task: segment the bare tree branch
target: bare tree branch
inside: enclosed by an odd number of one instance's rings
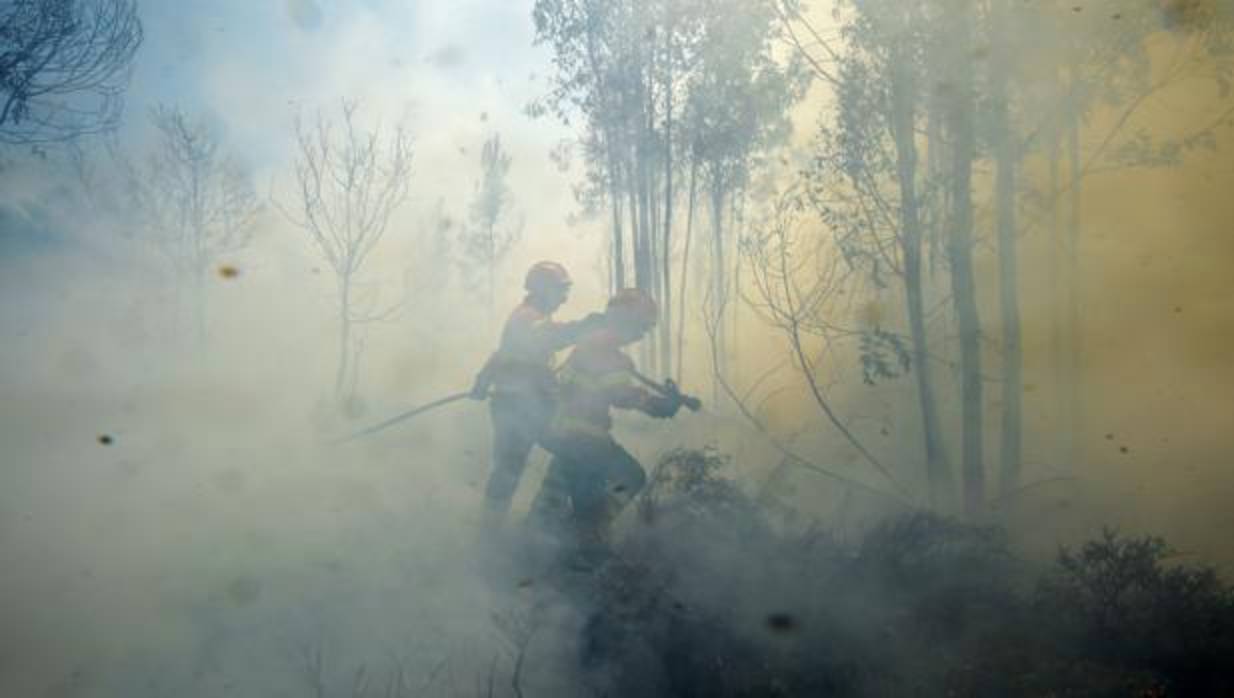
[[[409,198],[412,157],[411,139],[402,121],[389,129],[379,123],[366,131],[357,124],[358,103],[345,99],[340,104],[341,118],[337,122],[318,112],[312,126],[297,115],[293,125],[298,153],[295,169],[298,199],[294,214],[290,205],[278,204],[278,208],[290,222],[306,231],[334,273],[339,302],[340,344],[335,380],[335,396],[344,402],[354,397],[360,348],[352,326],[387,319],[403,308],[404,300],[375,312],[376,294],[366,301],[357,282],[361,271],[383,237],[394,214]]]
[[[0,143],[21,144],[55,142],[113,129],[120,120],[123,92],[128,83],[132,59],[142,41],[143,33],[135,0],[9,0],[0,11]]]

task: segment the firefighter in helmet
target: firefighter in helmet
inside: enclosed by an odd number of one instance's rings
[[[576,537],[573,542],[584,555],[604,550],[610,523],[643,487],[647,478],[640,463],[613,438],[611,408],[636,410],[656,418],[672,418],[683,404],[683,396],[649,391],[637,383],[634,363],[621,348],[644,337],[657,321],[658,309],[655,300],[639,289],[622,289],[609,300],[601,326],[581,339],[558,373],[558,405],[544,442],[553,455],[546,478],[533,504],[531,517],[534,524],[545,527],[570,529]]]
[[[585,333],[602,321],[603,315],[596,313],[578,321],[563,323],[554,322],[552,315],[567,299],[572,282],[565,268],[556,262],[542,261],[531,266],[525,277],[526,298],[511,313],[502,331],[499,347],[476,377],[471,393],[474,399],[490,398],[490,411],[493,428],[492,471],[486,486],[485,525],[496,526],[504,520],[532,448],[539,440],[552,414],[555,389],[554,360],[556,352],[573,344]]]

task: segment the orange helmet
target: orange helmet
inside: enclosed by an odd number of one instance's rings
[[[633,288],[626,288],[620,290],[609,299],[605,313],[619,322],[626,322],[644,327],[651,327],[656,323],[659,312],[657,303],[651,296],[641,289]]]
[[[526,275],[524,287],[529,292],[536,293],[559,289],[570,286],[572,282],[568,273],[561,264],[551,261],[541,261],[531,266]]]

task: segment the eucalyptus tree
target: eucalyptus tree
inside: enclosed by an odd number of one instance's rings
[[[1019,385],[1019,322],[1015,279],[1014,172],[1018,162],[1008,156],[1012,139],[1006,97],[1011,63],[991,73],[976,65],[989,38],[991,6],[959,0],[926,0],[909,3],[857,0],[845,4],[840,47],[817,41],[827,56],[810,55],[798,32],[792,34],[795,46],[808,57],[813,70],[831,85],[837,98],[833,116],[822,124],[814,166],[808,171],[815,207],[837,237],[848,264],[864,269],[878,286],[901,284],[911,349],[904,364],[914,371],[927,478],[934,506],[945,506],[952,500],[952,479],[934,380],[925,298],[930,290],[924,267],[927,239],[946,239],[942,257],[949,272],[949,292],[959,329],[960,449],[964,509],[974,515],[984,503],[982,333],[973,268],[973,166],[994,134],[1009,148],[997,149],[1002,277],[1005,387]],[[899,334],[877,327],[861,339],[861,362],[880,376],[894,375],[882,354],[900,352]],[[1019,419],[1018,387],[1004,405],[1004,451],[1019,454]],[[785,23],[818,40],[821,34],[799,13],[785,12]],[[990,128],[988,111],[1001,118]]]
[[[522,221],[511,221],[512,202],[508,179],[512,158],[502,145],[499,134],[494,134],[482,145],[480,159],[481,173],[477,181],[469,210],[470,225],[464,229],[462,239],[463,269],[474,281],[479,276],[482,280],[477,284],[483,288],[491,324],[494,307],[495,280],[500,263],[518,240],[521,233]]]
[[[974,0],[945,0],[942,13],[949,28],[949,38],[941,58],[946,74],[952,76],[943,118],[951,161],[947,182],[947,197],[950,203],[950,216],[946,246],[952,298],[959,339],[962,500],[964,511],[971,515],[980,511],[984,504],[985,491],[982,353],[981,328],[973,263],[973,217],[972,184],[973,167],[977,154],[975,127],[976,112],[974,58]]]
[[[646,350],[643,359],[670,369],[673,232],[681,176],[688,176],[693,192],[700,174],[718,197],[720,212],[747,175],[751,157],[787,129],[786,106],[800,95],[784,66],[773,59],[774,24],[771,0],[617,0],[538,0],[533,11],[538,41],[553,48],[557,68],[550,90],[530,108],[535,115],[551,112],[568,123],[581,114],[585,131],[581,138],[588,167],[586,192],[594,209],[597,199],[605,199],[611,212],[611,276],[615,288],[632,282],[658,299],[664,314],[654,341],[658,351]],[[716,278],[724,278],[726,265],[712,266]]]
[[[810,76],[796,55],[786,62],[775,56],[781,29],[776,2],[712,2],[703,20],[697,69],[689,76],[685,119],[709,204],[711,248],[708,306],[720,340],[717,371],[726,371],[725,332],[725,311],[728,306],[732,272],[739,260],[728,260],[733,243],[733,205],[751,183],[751,176],[773,149],[785,143],[791,131],[790,109],[804,94]]]
[[[1066,260],[1055,259],[1051,294],[1077,284],[1081,186],[1086,177],[1119,168],[1175,164],[1192,149],[1213,145],[1213,129],[1231,118],[1234,107],[1217,108],[1213,119],[1186,133],[1168,135],[1132,129],[1135,114],[1154,96],[1187,81],[1205,81],[1223,100],[1231,80],[1228,18],[1208,13],[1172,30],[1170,51],[1163,51],[1161,15],[1153,8],[1111,3],[1087,4],[1081,13],[1064,3],[1019,4],[996,0],[924,0],[908,3],[856,0],[840,3],[843,44],[834,46],[790,4],[782,16],[794,46],[836,94],[835,118],[824,127],[813,177],[818,208],[845,245],[849,258],[862,263],[877,277],[902,278],[925,429],[927,463],[939,453],[931,443],[927,331],[921,316],[921,244],[946,233],[945,255],[960,338],[962,441],[966,509],[974,511],[983,499],[981,345],[982,332],[972,274],[972,248],[981,233],[973,226],[974,192],[989,191],[995,216],[991,239],[997,241],[1000,422],[1000,485],[1004,498],[1019,488],[1022,454],[1022,361],[1017,240],[1035,222],[1019,214],[1034,202],[1052,219],[1056,250],[1066,250]],[[1077,395],[1080,303],[1075,289],[1067,302],[1055,301],[1069,319],[1056,325],[1056,350],[1065,366],[1059,382],[1070,387],[1063,430],[1074,429],[1082,408]],[[1041,154],[1048,163],[1048,183],[1035,187],[1019,175],[1026,158]],[[973,175],[975,159],[992,165],[992,182]],[[1070,324],[1071,346],[1063,351],[1057,327]],[[1064,199],[1068,215],[1064,237],[1056,215]],[[1068,162],[1066,177],[1059,170],[1063,154]]]
[[[1099,0],[1076,12],[1071,3],[1044,3],[1036,12],[1044,26],[1036,46],[1021,48],[1021,56],[1036,72],[1026,110],[1024,142],[1044,152],[1048,181],[1033,198],[1038,218],[1051,235],[1051,307],[1055,308],[1051,342],[1057,385],[1055,411],[1062,416],[1060,459],[1071,464],[1080,458],[1076,442],[1084,419],[1082,315],[1084,306],[1082,254],[1085,182],[1092,177],[1127,168],[1176,165],[1195,150],[1215,147],[1215,130],[1234,123],[1234,102],[1230,98],[1230,87],[1234,82],[1234,14],[1217,3],[1186,3],[1130,4],[1113,0]],[[1172,90],[1184,87],[1213,94],[1209,118],[1182,133],[1164,134],[1137,123],[1137,116],[1168,98]]]
[[[908,326],[908,350],[899,333],[883,323],[851,333],[860,337],[861,359],[867,382],[898,376],[897,362],[914,373],[923,444],[924,467],[935,507],[951,502],[953,481],[946,453],[925,308],[930,289],[925,276],[925,243],[941,231],[946,174],[928,166],[921,154],[923,146],[936,151],[943,139],[922,136],[941,117],[935,89],[945,21],[935,4],[920,2],[902,3],[885,0],[856,0],[845,4],[839,41],[825,41],[820,30],[796,7],[787,5],[781,18],[791,41],[815,74],[834,94],[835,104],[821,122],[813,161],[805,173],[808,201],[831,232],[836,250],[848,268],[861,272],[876,289],[900,284]]]

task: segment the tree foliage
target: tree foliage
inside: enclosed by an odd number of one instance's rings
[[[841,0],[831,16],[839,31],[823,35],[800,6],[785,4],[783,19],[790,42],[835,98],[822,113],[812,161],[802,177],[809,201],[846,264],[876,289],[895,288],[904,292],[904,332],[898,332],[896,312],[881,329],[909,339],[925,436],[926,469],[935,488],[949,489],[942,425],[930,376],[931,360],[958,369],[963,387],[952,403],[963,410],[960,434],[967,508],[974,511],[982,505],[986,465],[981,460],[984,404],[981,338],[997,327],[1002,489],[1014,491],[1020,477],[1021,367],[1017,245],[1020,237],[1064,206],[1071,213],[1058,287],[1076,288],[1079,212],[1083,179],[1118,168],[1174,166],[1193,151],[1215,147],[1215,129],[1234,120],[1234,107],[1223,104],[1234,70],[1230,18],[1198,2],[1181,23],[1172,11],[1147,3],[1018,3],[1001,0]],[[1137,126],[1136,116],[1156,99],[1186,84],[1217,95],[1219,108],[1189,132],[1164,133]],[[994,317],[979,317],[973,264],[982,262],[986,240],[997,245],[999,308]],[[857,349],[865,380],[885,375],[866,335]],[[954,360],[938,325],[956,321],[960,354]],[[1051,163],[1051,179],[1020,177],[1034,161]],[[943,300],[953,301],[951,313],[926,312]],[[1080,305],[1072,292],[1070,323],[1076,325]],[[1069,161],[1065,178],[1057,173],[1061,151]],[[1077,385],[1075,375],[1061,383]]]
[[[109,130],[117,126],[133,57],[142,41],[143,34],[135,0],[8,0],[0,5],[0,143],[35,143],[66,140],[84,134]]]
[[[712,270],[714,295],[722,292],[731,269],[733,240],[721,224],[734,197],[747,183],[757,155],[782,142],[790,127],[788,108],[802,96],[806,77],[793,59],[785,63],[774,56],[778,30],[771,0],[618,0],[538,0],[533,11],[538,41],[553,49],[555,72],[548,92],[530,106],[532,114],[552,114],[568,123],[581,117],[584,128],[580,140],[588,171],[580,191],[585,209],[599,211],[606,203],[611,213],[611,273],[614,287],[632,285],[646,290],[659,300],[666,320],[659,323],[658,352],[648,352],[647,358],[669,364],[670,323],[667,316],[673,287],[670,261],[676,244],[673,231],[683,180],[690,180],[687,216],[692,222],[696,181],[707,183],[713,223]]]
[[[502,144],[499,134],[492,134],[481,147],[480,172],[469,208],[469,223],[462,235],[463,270],[473,285],[484,288],[488,309],[493,310],[497,271],[501,262],[518,241],[521,233],[522,221],[511,221],[512,201],[508,180],[512,158]]]

